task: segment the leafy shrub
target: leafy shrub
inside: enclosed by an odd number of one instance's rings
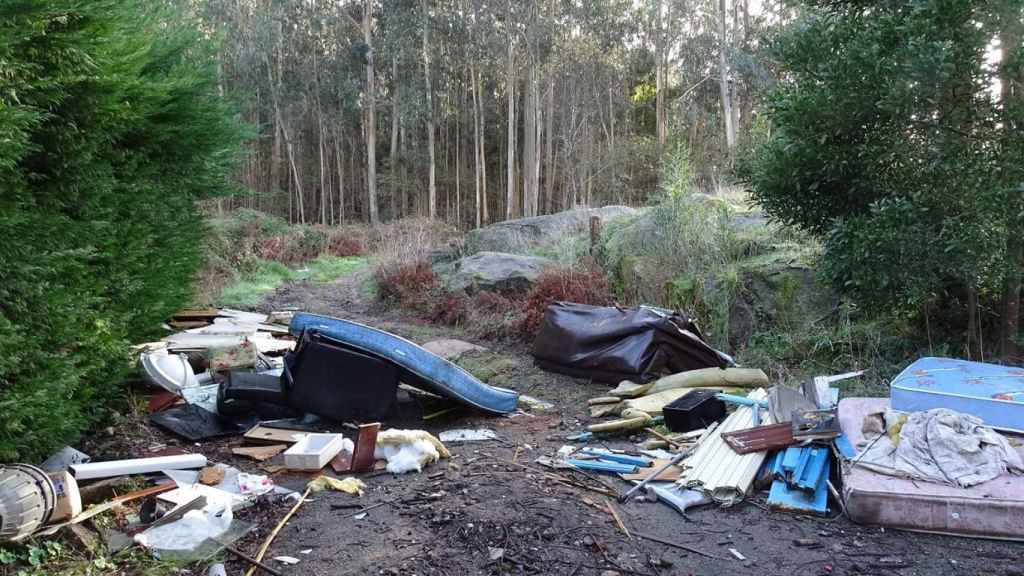
[[[515,330],[523,339],[532,340],[543,321],[546,309],[554,302],[562,301],[603,306],[609,304],[612,299],[608,282],[604,272],[594,261],[586,260],[577,266],[567,267],[552,267],[543,272],[532,289],[528,292],[519,309],[521,314],[515,326]]]
[[[385,302],[399,305],[404,308],[421,312],[426,311],[429,307],[437,280],[428,262],[422,260],[408,263],[395,263],[379,265],[375,271],[375,277],[378,297]]]
[[[78,434],[116,408],[121,379],[131,369],[127,343],[153,336],[161,321],[190,299],[190,285],[199,263],[203,226],[193,203],[200,198],[226,193],[244,133],[218,93],[214,54],[188,17],[165,4],[134,0],[54,1],[46,2],[0,2],[0,202],[0,365],[0,460],[37,460],[64,443],[74,442]]]
[[[361,229],[352,227],[333,229],[328,232],[328,252],[333,255],[341,257],[360,256],[366,255],[368,251],[366,232]]]

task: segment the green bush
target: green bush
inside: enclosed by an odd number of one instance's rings
[[[824,243],[823,271],[833,284],[870,313],[916,319],[921,327],[930,319],[948,323],[944,336],[954,341],[975,315],[979,325],[966,341],[994,341],[998,315],[1018,313],[1008,302],[1017,298],[1011,280],[1020,274],[1022,263],[1010,250],[1024,232],[1020,125],[1024,120],[1020,94],[1004,90],[999,100],[991,94],[998,75],[1020,77],[1021,42],[1012,42],[998,67],[989,62],[992,41],[1022,27],[1022,3],[1018,0],[907,0],[884,3],[804,0],[805,10],[771,45],[782,80],[770,96],[766,115],[772,134],[740,161],[737,171],[770,217],[818,236]]]
[[[35,460],[69,441],[115,406],[121,379],[131,367],[127,343],[150,336],[164,318],[189,299],[191,280],[199,262],[203,227],[194,200],[228,192],[227,177],[233,169],[244,131],[219,95],[212,51],[185,14],[142,0],[19,0],[0,3],[0,238],[0,414],[0,460]]]

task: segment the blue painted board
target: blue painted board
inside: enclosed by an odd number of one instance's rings
[[[630,456],[622,454],[618,454],[600,450],[592,449],[583,449],[584,454],[595,456],[600,460],[615,462],[640,467],[647,467],[652,466],[653,461],[647,458]]]
[[[777,480],[773,483],[769,493],[768,502],[769,507],[774,509],[797,512],[812,513],[824,515],[828,510],[828,493],[827,480],[829,476],[830,468],[827,458],[817,481],[813,492],[789,487],[784,480]]]
[[[803,452],[799,447],[788,447],[785,452],[780,465],[783,474],[787,474],[796,469],[798,465]]]
[[[792,484],[797,488],[807,491],[811,491],[815,489],[822,474],[822,470],[828,465],[829,449],[822,447],[816,447],[814,448],[805,448],[809,455],[805,462],[804,466],[794,472]]]
[[[896,377],[890,385],[891,405],[893,409],[910,412],[923,411],[938,408],[946,408],[979,417],[988,425],[994,428],[1019,432],[1024,432],[1024,368],[945,358],[926,357],[915,361]]]
[[[298,337],[305,330],[315,330],[354,349],[382,358],[397,365],[401,371],[400,378],[406,383],[456,400],[463,403],[488,412],[502,414],[516,411],[518,394],[513,391],[484,384],[460,367],[399,336],[358,323],[330,317],[303,313],[294,316],[289,327],[290,333]]]
[[[637,466],[602,460],[589,460],[567,459],[567,463],[579,469],[619,474],[632,474],[637,472]]]
[[[857,456],[857,452],[855,448],[849,440],[844,434],[841,434],[834,439],[834,444],[842,458],[850,460]]]

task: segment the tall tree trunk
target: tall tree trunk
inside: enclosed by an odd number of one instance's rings
[[[554,129],[554,106],[555,78],[554,69],[548,72],[548,89],[546,95],[546,109],[544,117],[545,144],[544,148],[545,158],[545,184],[546,210],[549,214],[554,212],[555,194]]]
[[[480,104],[477,97],[477,81],[475,69],[471,65],[469,68],[473,101],[474,139],[474,220],[475,228],[481,228],[481,212],[482,208],[481,203],[481,130],[479,116],[479,112]]]
[[[363,19],[363,27],[364,41],[367,48],[366,55],[366,104],[367,108],[365,129],[367,154],[367,185],[369,217],[371,224],[377,224],[379,220],[377,205],[376,176],[376,97],[374,59],[372,44],[372,0],[365,0]]]
[[[664,147],[667,142],[667,114],[665,104],[665,97],[667,78],[666,70],[667,58],[665,51],[664,33],[662,27],[662,0],[655,0],[654,32],[655,36],[656,86],[656,136],[659,147]]]
[[[400,217],[398,206],[398,183],[396,177],[396,168],[399,160],[398,151],[399,123],[399,100],[398,93],[399,89],[398,72],[398,59],[397,55],[392,55],[392,111],[389,160],[390,168],[390,188],[391,218],[396,219]]]
[[[523,200],[524,216],[535,216],[537,195],[535,178],[536,170],[536,139],[537,123],[536,114],[537,110],[536,93],[536,66],[532,54],[527,54],[528,62],[527,66],[525,91],[523,107],[524,120],[523,125]]]
[[[487,109],[484,101],[483,84],[481,74],[478,70],[477,84],[480,118],[480,140],[479,144],[480,148],[481,189],[482,211],[482,223],[486,225],[490,222],[488,190],[487,166],[486,147],[486,117]]]
[[[751,84],[751,76],[749,72],[743,75],[743,83],[742,96],[740,104],[740,114],[739,129],[744,130],[749,130],[752,124],[753,100],[753,90]],[[742,48],[745,55],[750,53],[751,24],[749,8],[749,0],[742,0],[742,6],[743,32]]]
[[[337,141],[337,145],[334,149],[335,160],[338,165],[338,221],[345,224],[345,165],[343,159],[341,130],[338,130]]]
[[[428,148],[429,162],[429,203],[428,212],[430,220],[436,219],[436,204],[437,200],[435,146],[435,133],[433,103],[433,96],[431,83],[429,45],[428,39],[429,19],[426,0],[422,0],[421,5],[423,13],[422,32],[423,56],[427,109]]]
[[[720,75],[720,86],[722,110],[724,120],[727,149],[730,157],[735,146],[735,128],[733,122],[734,114],[732,100],[732,89],[730,85],[730,73],[728,61],[728,53],[729,49],[727,29],[727,5],[726,0],[719,0],[719,22],[720,44],[719,53]]]
[[[462,155],[462,125],[461,120],[465,106],[464,97],[464,85],[462,82],[463,79],[460,72],[459,76],[460,84],[463,88],[457,91],[458,100],[455,111],[455,210],[454,208],[456,225],[460,230],[462,225],[461,218],[461,171],[463,158]]]
[[[1024,25],[1019,2],[1006,2],[1002,25],[1001,43],[1002,49],[1001,82],[1001,100],[1005,117],[1004,124],[1004,169],[1008,175],[1006,185],[1011,188],[1015,177],[1019,184],[1022,174],[1020,157],[1023,147],[1019,141],[1024,125],[1020,120],[1024,111]],[[1009,270],[1003,285],[1000,352],[1005,361],[1018,362],[1024,359],[1017,341],[1020,336],[1020,303],[1022,295],[1022,275],[1024,271],[1024,237],[1024,195],[1019,192],[1012,195],[1007,209],[1010,216],[1007,233],[1007,251]]]
[[[300,224],[306,224],[304,205],[303,190],[293,148],[292,138],[289,135],[286,126],[282,120],[281,127],[292,175],[294,179],[294,189],[296,200],[296,209],[299,217],[298,220]]]
[[[507,144],[506,189],[505,220],[513,220],[514,213],[516,185],[515,177],[516,142],[515,99],[516,79],[514,53],[514,40],[510,33],[508,44],[506,79],[507,105]],[[511,6],[508,12],[511,16]]]

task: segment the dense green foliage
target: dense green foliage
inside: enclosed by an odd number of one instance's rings
[[[159,326],[161,320],[189,298],[191,281],[200,258],[202,226],[193,201],[226,191],[243,132],[217,90],[215,61],[203,38],[183,14],[143,0],[10,0],[0,3],[0,238],[0,352],[0,460],[35,459],[63,443],[74,441],[78,433],[104,415],[119,388],[118,379],[131,367],[126,344]]]
[[[1007,252],[1010,239],[1021,233],[1020,218],[1022,186],[1020,135],[1010,128],[1022,118],[1005,91],[999,95],[996,80],[1019,67],[1019,54],[1009,53],[1000,65],[990,63],[991,49],[1010,26],[1020,26],[1022,3],[1017,0],[906,0],[894,2],[860,2],[817,0],[804,2],[807,15],[788,28],[776,41],[772,51],[782,71],[782,81],[769,100],[770,139],[741,164],[740,173],[757,199],[774,219],[815,233],[826,240],[824,269],[829,278],[867,308],[911,316],[934,314],[962,328],[969,313],[968,298],[977,294],[981,319],[996,308],[1007,274],[1018,274],[1020,264]]]

